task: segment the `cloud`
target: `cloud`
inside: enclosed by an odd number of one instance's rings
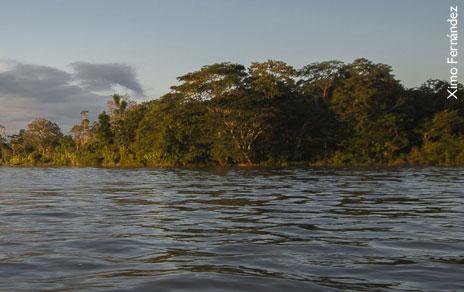
[[[11,69],[0,73],[0,96],[15,96],[40,100],[43,102],[56,102],[74,95],[82,94],[83,89],[77,86],[70,85],[72,78],[71,74],[58,69],[45,66],[22,64],[17,64]]]
[[[79,113],[83,110],[89,110],[91,118],[95,118],[98,113],[104,110],[107,100],[116,87],[137,95],[142,95],[143,91],[132,68],[122,64],[95,64],[80,62],[71,64],[72,71],[68,72],[57,68],[47,66],[27,64],[12,61],[0,60],[0,124],[5,126],[10,134],[24,127],[33,119],[41,117],[49,119],[60,124],[65,132],[74,124],[79,121]]]
[[[70,65],[75,70],[75,78],[80,81],[81,85],[90,90],[96,91],[105,90],[115,85],[119,85],[125,87],[134,91],[135,93],[140,94],[143,92],[142,88],[136,77],[134,70],[129,66],[122,64],[115,63],[109,64],[95,64],[83,62],[77,62]]]

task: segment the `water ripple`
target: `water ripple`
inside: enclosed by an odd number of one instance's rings
[[[376,170],[270,169],[130,169],[0,168],[0,291],[149,291],[158,290],[191,291],[443,291],[464,290],[464,226],[464,168],[380,169]]]

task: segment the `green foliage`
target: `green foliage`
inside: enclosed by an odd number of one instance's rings
[[[184,99],[197,100],[197,101],[208,100],[214,98],[219,98],[223,95],[231,92],[242,86],[244,77],[246,76],[245,69],[243,65],[227,63],[221,63],[205,66],[198,71],[186,74],[182,76],[178,77],[178,79],[181,84],[176,86],[171,87],[174,93],[178,93],[182,95]]]
[[[249,75],[248,82],[252,90],[261,94],[265,97],[270,98],[286,95],[293,91],[295,83],[296,70],[292,67],[281,61],[270,60],[262,63],[252,63],[249,69]]]
[[[54,165],[124,167],[143,166],[230,165],[276,165],[285,166],[295,162],[317,165],[345,166],[350,165],[449,165],[464,164],[464,88],[460,85],[459,100],[446,100],[448,83],[431,79],[418,88],[406,89],[394,77],[389,65],[377,64],[365,59],[358,59],[350,64],[334,61],[309,64],[298,70],[283,62],[270,60],[262,63],[252,63],[249,69],[240,64],[224,63],[212,64],[178,78],[179,83],[171,88],[171,92],[158,99],[137,104],[126,95],[113,95],[108,103],[108,111],[100,113],[96,122],[91,123],[85,110],[81,112],[81,121],[70,129],[71,136],[64,136],[56,123],[43,119],[35,120],[16,135],[6,136],[4,128],[0,126],[0,165]]]
[[[464,116],[456,110],[449,111],[445,110],[435,114],[432,120],[428,122],[422,134],[423,136],[423,144],[421,149],[416,149],[412,152],[410,157],[411,163],[420,164],[439,164],[443,165],[460,164],[464,163]]]
[[[317,96],[317,97],[328,98],[337,83],[341,79],[344,74],[344,64],[339,61],[328,61],[319,63],[314,63],[304,66],[298,73],[300,79],[297,84],[298,84],[300,90],[303,94]]]
[[[209,145],[205,138],[208,125],[205,122],[204,117],[206,112],[206,108],[200,106],[202,102],[195,100],[185,100],[178,94],[169,94],[161,98],[160,102],[154,102],[141,122],[136,137],[136,147],[139,161],[149,166],[162,165],[185,165],[197,163],[206,162],[208,158]]]
[[[29,124],[27,130],[23,133],[22,137],[25,144],[33,148],[38,150],[42,156],[46,156],[58,145],[61,138],[63,136],[60,129],[56,123],[53,123],[45,119],[37,119]],[[33,156],[36,157],[37,155]]]
[[[110,118],[110,116],[104,112],[102,112],[98,117],[98,121],[94,129],[95,137],[96,142],[100,144],[105,146],[113,144],[114,139],[114,135],[113,131],[111,127]]]

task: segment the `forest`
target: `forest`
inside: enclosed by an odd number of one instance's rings
[[[39,118],[29,123],[26,128],[13,135],[0,134],[0,164],[11,166],[86,166],[119,167],[217,166],[286,166],[297,165],[342,167],[349,166],[464,165],[464,107],[463,86],[459,84],[458,99],[447,99],[448,82],[430,79],[418,88],[406,88],[395,77],[390,66],[361,58],[347,64],[339,61],[313,63],[297,69],[281,61],[254,62],[248,67],[232,63],[219,63],[205,66],[198,70],[178,77],[178,83],[164,96],[147,102],[137,103],[127,95],[113,95],[106,110],[100,113],[97,120],[90,122],[87,109],[76,109],[82,116],[68,133],[64,133],[55,122]]]

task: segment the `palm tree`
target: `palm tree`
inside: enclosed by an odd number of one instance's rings
[[[112,115],[117,116],[119,116],[123,114],[127,108],[128,104],[124,97],[118,94],[114,94],[112,97],[112,99],[109,103],[109,105]]]

